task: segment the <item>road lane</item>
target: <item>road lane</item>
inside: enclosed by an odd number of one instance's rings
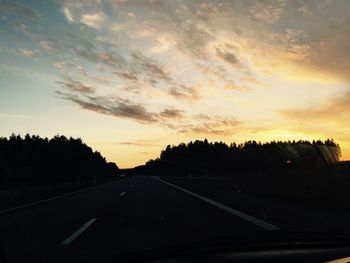
[[[142,251],[221,237],[236,235],[240,237],[244,236],[254,239],[269,232],[243,219],[231,214],[224,210],[187,193],[149,177],[136,176],[123,179],[112,184],[99,187],[63,198],[21,209],[0,215],[0,248],[5,251],[10,262],[93,262],[110,255],[115,255],[138,251]],[[261,208],[265,211],[264,221],[281,227],[281,229],[308,230],[312,223],[326,231],[337,224],[345,230],[350,228],[341,225],[349,221],[349,217],[329,216],[324,218],[330,221],[324,222],[323,214],[316,210],[308,211],[302,206],[286,206],[284,202],[249,196],[242,194],[223,192],[217,189],[203,187],[184,180],[171,180],[165,179],[167,182],[214,201],[253,217],[262,218]],[[61,246],[62,242],[74,236],[65,246]],[[89,221],[88,227],[83,227],[83,232],[78,230]]]
[[[265,230],[225,211],[200,200],[151,178],[139,178],[137,185],[124,197],[117,208],[114,204],[97,215],[99,221],[91,228],[87,230],[87,234],[71,244],[69,259],[74,257],[78,260],[87,261],[94,257],[98,258],[104,255],[113,254],[117,255],[132,252],[140,252],[152,249],[194,242],[241,233],[261,232]],[[96,246],[96,244],[103,244],[103,246]]]
[[[98,187],[69,196],[36,205],[13,211],[0,215],[0,247],[8,256],[8,262],[60,262],[57,251],[60,244],[63,240],[91,218],[96,218],[98,214],[112,203],[117,206],[120,198],[120,193],[129,188],[130,183],[135,179],[129,178],[125,178],[112,184]]]

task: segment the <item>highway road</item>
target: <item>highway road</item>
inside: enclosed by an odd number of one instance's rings
[[[112,255],[134,255],[143,251],[154,250],[195,242],[237,236],[237,243],[245,236],[249,240],[285,232],[327,232],[350,233],[350,219],[348,215],[332,213],[303,205],[250,196],[240,193],[228,193],[199,186],[185,180],[152,177],[132,176],[118,181],[38,204],[10,211],[0,212],[0,248],[7,262],[98,262]]]

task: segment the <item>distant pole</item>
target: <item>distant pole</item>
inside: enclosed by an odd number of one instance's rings
[[[96,185],[96,176],[94,176],[93,179],[93,184]]]

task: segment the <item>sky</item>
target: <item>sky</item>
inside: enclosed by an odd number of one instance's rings
[[[332,138],[340,144],[344,161],[350,158],[350,0],[273,1],[263,0],[212,1],[206,0],[122,0],[32,1],[0,0],[0,136],[28,133],[51,137],[57,134],[82,138],[85,143],[122,168],[143,164],[149,159],[156,158],[166,145],[206,138],[210,141],[236,142],[240,143],[249,140],[265,141],[276,140],[323,139]]]

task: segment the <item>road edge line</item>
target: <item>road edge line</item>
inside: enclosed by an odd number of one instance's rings
[[[213,200],[195,193],[183,188],[168,182],[159,178],[152,178],[173,187],[197,198],[210,204],[234,215],[238,217],[256,225],[266,230],[270,231],[275,230],[279,230],[280,228],[274,225],[262,220],[248,214],[247,214],[235,209]]]

